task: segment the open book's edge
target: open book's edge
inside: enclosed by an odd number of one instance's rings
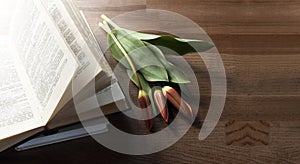
[[[42,127],[38,128],[19,134],[12,137],[1,140],[0,145],[0,152],[1,152],[14,145],[17,143],[18,143],[38,133],[44,130],[44,128]]]
[[[95,118],[95,113],[99,113],[98,110],[101,110],[102,110],[103,114],[107,115],[115,113],[121,111],[119,110],[124,110],[129,108],[124,100],[119,100],[119,101],[112,103],[106,105],[101,107],[101,109],[100,108],[96,108],[87,112],[81,114],[80,118],[84,118],[84,120],[92,119]],[[71,112],[69,111],[68,113],[71,115],[67,115],[64,113],[59,114],[65,117],[62,120],[61,117],[56,117],[47,124],[47,128],[51,129],[63,126],[72,124],[80,121],[80,120],[77,115],[75,110],[74,107],[68,109],[72,110],[73,114],[70,114]],[[105,116],[99,114],[97,117]]]
[[[96,95],[88,93],[82,93],[86,94],[85,99],[80,100],[76,99],[76,105],[73,100],[69,102],[48,122],[47,127],[51,129],[64,125],[68,125],[69,124],[94,118],[113,113],[121,111],[128,109],[128,105],[121,89],[118,83],[114,82],[113,84],[107,83],[107,87],[102,89],[96,90]],[[93,87],[91,91],[88,87],[83,92],[87,91],[93,93]],[[117,93],[119,96],[113,98],[112,95],[113,93]],[[102,115],[99,111],[100,107],[103,113]],[[79,121],[78,115],[80,115],[80,119]]]
[[[52,120],[56,115],[60,113],[61,110],[66,110],[65,106],[70,106],[67,104],[73,103],[72,83],[73,82],[71,82],[65,92],[61,100],[57,106],[51,117],[49,118],[48,122]],[[104,72],[100,72],[95,78],[95,82],[96,81],[100,80],[100,85],[97,81],[95,88],[95,91],[98,92],[103,89],[111,85],[111,78],[107,77],[106,76]],[[86,89],[84,88],[81,90],[83,91]],[[103,78],[102,80],[100,79]],[[87,86],[89,85],[88,83]],[[79,93],[80,95],[80,92]]]

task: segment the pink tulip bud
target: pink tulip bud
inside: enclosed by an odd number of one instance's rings
[[[168,108],[166,104],[166,99],[161,90],[155,90],[154,93],[154,100],[156,104],[156,105],[160,112],[162,116],[166,123],[167,122],[168,122],[169,115],[168,110]]]
[[[174,107],[180,111],[184,115],[192,118],[193,116],[193,114],[191,106],[184,100],[181,97],[175,89],[171,87],[167,86],[166,86],[162,88],[163,93],[166,98],[171,102]]]
[[[150,100],[148,94],[143,90],[139,90],[138,96],[138,100],[139,104],[142,109],[146,109],[147,111],[147,115],[149,119],[145,121],[146,125],[147,125],[149,132],[152,128],[152,119],[150,119]]]

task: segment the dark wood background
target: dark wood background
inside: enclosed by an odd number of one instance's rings
[[[0,162],[7,163],[87,163],[184,163],[300,163],[300,0],[294,0],[181,0],[75,0],[76,4],[84,11],[90,24],[96,30],[100,15],[104,13],[110,17],[116,16],[125,12],[141,9],[163,9],[173,11],[188,17],[200,25],[209,35],[219,50],[225,66],[228,85],[228,91],[225,108],[222,114],[221,119],[211,135],[205,141],[199,141],[198,136],[201,125],[201,120],[195,121],[194,125],[180,141],[164,151],[150,155],[138,156],[132,156],[116,153],[102,146],[89,137],[59,144],[18,153],[11,149],[0,154]],[[210,93],[209,79],[204,63],[200,60],[193,63],[193,67],[199,75],[202,100],[200,107],[200,118],[204,118],[208,108]],[[144,126],[128,119],[120,113],[109,116],[111,122],[130,132],[139,132]],[[186,58],[190,61],[194,58],[190,55]]]

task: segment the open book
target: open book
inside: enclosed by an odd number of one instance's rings
[[[72,99],[73,95],[82,94],[88,99],[89,95],[85,90],[89,83],[94,80],[96,81],[94,89],[102,94],[105,92],[104,88],[111,87],[118,88],[116,80],[109,66],[104,58],[100,48],[88,25],[83,16],[69,0],[21,0],[17,1],[5,0],[5,5],[1,5],[0,10],[0,111],[0,151],[1,151],[29,136],[43,130],[45,126],[52,128],[73,123],[79,121],[75,109]],[[124,97],[120,96],[119,101],[124,104],[122,109],[116,109],[111,107],[105,109],[104,113],[112,113],[127,108]],[[72,90],[72,79],[77,81],[76,91]],[[102,105],[115,103],[108,99],[102,101]],[[96,107],[82,112],[90,112],[90,110],[100,110]]]

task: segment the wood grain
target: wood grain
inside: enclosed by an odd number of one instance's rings
[[[283,1],[279,0],[187,0],[183,1],[177,0],[105,0],[101,1],[95,0],[75,0],[76,4],[83,10],[87,17],[88,21],[98,37],[99,28],[97,26],[102,12],[111,17],[127,12],[142,9],[161,9],[175,12],[183,15],[194,21],[206,31],[220,52],[225,67],[228,89],[225,107],[219,123],[210,136],[205,141],[199,141],[198,136],[202,122],[208,110],[211,94],[210,80],[206,67],[201,58],[193,54],[186,56],[186,60],[190,63],[197,76],[201,93],[201,100],[199,114],[200,120],[196,120],[193,126],[183,138],[177,143],[164,151],[150,155],[136,156],[130,156],[116,153],[103,147],[90,138],[86,138],[20,153],[15,153],[12,149],[0,155],[0,162],[13,163],[27,161],[31,163],[47,162],[46,163],[62,162],[83,163],[87,161],[91,163],[196,163],[300,163],[300,157],[300,29],[300,0],[294,0]],[[142,133],[144,128],[143,122],[139,122],[129,119],[120,113],[108,117],[111,122],[127,132]],[[159,25],[159,22],[153,20],[154,16],[146,19],[144,26],[149,28]],[[251,133],[252,140],[237,140]],[[247,145],[246,142],[253,143]]]
[[[300,104],[300,51],[299,47],[300,39],[299,31],[300,19],[300,1],[283,2],[278,0],[272,1],[255,1],[249,0],[243,1],[239,0],[229,1],[224,0],[204,1],[189,0],[181,1],[168,0],[164,1],[156,0],[147,0],[146,2],[140,1],[136,4],[127,3],[127,5],[115,5],[113,10],[107,9],[101,4],[93,4],[91,12],[88,4],[81,7],[88,16],[90,24],[95,24],[100,19],[96,16],[103,12],[111,17],[129,11],[134,11],[139,5],[139,9],[149,8],[173,11],[188,17],[199,24],[209,35],[221,54],[226,71],[226,77],[228,81],[226,105],[221,120],[223,120],[208,139],[202,142],[196,141],[197,132],[188,133],[182,140],[171,148],[158,154],[138,157],[138,161],[175,162],[191,163],[198,162],[213,162],[222,161],[226,163],[267,162],[294,162],[299,160],[299,132]],[[211,89],[209,76],[204,63],[198,55],[189,55],[185,58],[191,65],[197,76],[201,93],[200,117],[203,119],[206,114],[210,100]],[[235,144],[229,142],[249,134],[249,127],[253,127],[251,135],[253,139],[249,141],[255,147],[251,148],[236,147],[232,145],[242,146],[246,141]],[[229,136],[227,133],[231,126],[245,126],[246,130],[233,133]],[[153,16],[144,22],[145,26],[150,28],[159,25],[152,21],[157,17]],[[228,127],[228,120],[236,120]],[[125,22],[124,27],[129,26],[130,22]],[[287,123],[285,128],[278,126]],[[92,26],[96,33],[98,27]],[[280,147],[286,150],[280,152]],[[115,2],[111,1],[110,7]],[[260,140],[259,144],[255,139]],[[288,125],[293,126],[291,129]]]
[[[262,121],[240,121],[230,120],[232,121],[228,121],[225,125],[225,141],[227,145],[246,146],[251,146],[268,145],[269,143],[269,129],[270,125],[266,122]]]

